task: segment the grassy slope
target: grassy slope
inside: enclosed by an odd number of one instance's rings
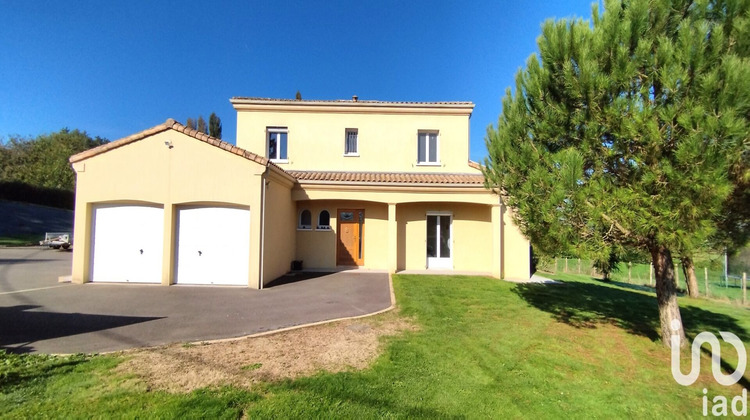
[[[13,246],[35,244],[44,239],[45,232],[72,232],[74,215],[72,210],[68,210],[43,206],[27,203],[23,203],[4,200],[0,200],[0,214],[4,216],[0,218],[0,245]]]
[[[211,416],[235,417],[244,410],[251,418],[300,416],[313,417],[521,417],[700,416],[702,388],[709,387],[709,394],[736,395],[741,391],[739,384],[729,389],[718,386],[711,379],[708,358],[704,358],[701,379],[691,387],[678,386],[670,375],[668,351],[656,341],[656,305],[652,294],[593,281],[582,276],[560,275],[567,283],[560,285],[518,285],[485,278],[428,276],[394,276],[394,285],[403,315],[415,317],[422,329],[389,340],[385,354],[367,371],[332,374],[322,373],[312,377],[261,386],[251,392],[233,389],[204,390],[185,395],[148,392],[140,381],[109,373],[118,360],[110,357],[76,358],[68,362],[55,359],[28,368],[26,375],[16,364],[3,368],[0,358],[0,415],[13,417],[43,414],[58,417],[118,414],[127,418],[147,412],[149,416]],[[747,342],[750,337],[750,317],[747,309],[714,302],[681,300],[683,318],[691,337],[701,331],[733,331]],[[729,351],[722,354],[731,366],[735,361]],[[741,383],[748,388],[748,374]]]

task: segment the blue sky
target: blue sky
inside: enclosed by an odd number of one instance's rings
[[[222,120],[224,139],[234,143],[237,119],[228,99],[235,96],[293,98],[298,89],[305,99],[347,99],[356,94],[362,100],[412,101],[473,101],[476,106],[471,119],[471,159],[480,161],[485,155],[484,136],[487,125],[496,123],[505,89],[514,85],[515,74],[535,50],[541,23],[548,18],[589,17],[593,0],[569,0],[542,2],[486,1],[256,2],[252,1],[178,2],[129,1],[119,2],[82,1],[0,1],[0,139],[11,135],[34,136],[67,127],[85,130],[91,135],[116,140],[173,118],[184,123],[187,118],[216,112]]]

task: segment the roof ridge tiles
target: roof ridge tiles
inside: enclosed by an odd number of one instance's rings
[[[483,176],[481,174],[470,172],[425,172],[403,171],[358,171],[336,170],[315,170],[293,169],[288,169],[287,172],[294,173],[317,173],[340,174],[377,174],[400,175],[412,175],[416,174],[421,175],[462,175]]]
[[[457,185],[484,185],[484,175],[473,173],[446,173],[432,172],[428,173],[418,172],[367,172],[345,171],[301,171],[289,170],[287,172],[299,181],[351,183],[384,183],[393,184],[397,183],[406,184],[428,184],[445,185],[450,184]]]
[[[470,101],[385,101],[379,100],[347,99],[334,99],[330,100],[320,99],[303,99],[281,98],[255,97],[236,96],[231,98],[230,101],[258,101],[292,103],[335,103],[339,104],[343,103],[366,104],[378,104],[411,105],[475,105]]]

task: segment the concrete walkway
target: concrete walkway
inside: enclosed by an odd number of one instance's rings
[[[273,286],[260,291],[246,288],[207,286],[169,286],[126,284],[93,284],[77,285],[57,282],[57,278],[70,272],[72,253],[34,247],[30,248],[0,248],[0,347],[15,352],[67,353],[109,351],[179,342],[188,342],[236,337],[309,323],[372,313],[388,308],[391,304],[388,275],[383,273],[344,272],[332,274],[319,273],[284,277]]]

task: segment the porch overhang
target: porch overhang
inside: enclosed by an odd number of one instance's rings
[[[342,183],[338,184],[326,183],[319,183],[315,184],[299,182],[292,190],[292,197],[293,201],[314,200],[347,200],[366,201],[395,204],[406,203],[433,202],[447,202],[498,205],[500,197],[481,186],[477,187],[457,186],[395,185],[369,185]]]
[[[293,201],[314,200],[357,200],[395,204],[402,203],[429,202],[451,202],[496,205],[500,202],[498,196],[485,188],[483,175],[474,173],[451,174],[435,173],[335,172],[289,171],[298,181],[291,193]]]

